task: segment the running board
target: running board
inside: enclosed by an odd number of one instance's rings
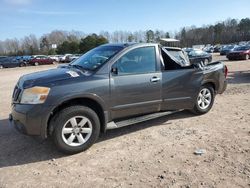
[[[137,117],[131,118],[129,119],[116,122],[112,121],[112,122],[107,123],[107,130],[112,129],[114,129],[130,125],[135,124],[146,121],[150,120],[164,116],[172,114],[178,112],[179,110],[178,111],[174,111],[162,112],[150,114]]]

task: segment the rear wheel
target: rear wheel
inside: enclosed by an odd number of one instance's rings
[[[212,107],[214,102],[214,99],[215,95],[213,87],[210,85],[203,85],[200,90],[196,99],[195,105],[193,109],[192,110],[193,113],[198,114],[204,114],[208,112]]]
[[[3,69],[4,68],[3,65],[0,65],[0,69]]]
[[[37,62],[35,62],[34,65],[37,66],[40,64]]]
[[[80,152],[85,150],[95,143],[99,136],[100,130],[100,122],[98,117],[96,113],[91,109],[87,107],[83,106],[73,106],[64,109],[57,114],[52,121],[54,129],[53,134],[53,138],[55,144],[59,150],[65,153],[72,154]]]
[[[245,60],[248,60],[249,59],[249,55],[247,53],[245,56]]]

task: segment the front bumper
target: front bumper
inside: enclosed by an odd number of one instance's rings
[[[12,107],[12,111],[9,117],[10,124],[14,126],[18,131],[27,135],[38,136],[42,138],[46,138],[47,136],[47,124],[50,114],[49,107],[46,107],[42,105],[33,105],[17,104],[13,104]]]

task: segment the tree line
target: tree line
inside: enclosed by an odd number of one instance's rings
[[[15,39],[7,39],[3,41],[0,41],[0,55],[26,55],[43,54],[50,55],[54,54],[77,53],[83,53],[99,45],[107,43],[128,42],[160,42],[160,38],[175,38],[180,40],[180,47],[190,47],[197,44],[225,44],[234,43],[242,41],[250,41],[250,18],[245,18],[240,20],[234,19],[230,19],[211,25],[206,25],[199,27],[194,26],[181,28],[180,30],[174,33],[161,30],[152,30],[129,32],[131,31],[113,31],[115,32],[102,31],[98,34],[88,34],[78,31],[66,32],[68,31],[55,30],[38,38],[33,34],[26,36],[21,39],[13,38]],[[56,44],[57,48],[52,48],[52,44]]]
[[[250,41],[250,20],[249,18],[245,18],[240,20],[234,19],[228,19],[222,22],[219,22],[213,25],[209,25],[197,28],[196,26],[186,27],[182,28],[175,36],[176,38],[180,40],[181,46],[186,47],[190,47],[193,45],[206,44],[210,44],[214,45],[219,44],[224,44],[237,43],[241,41]]]

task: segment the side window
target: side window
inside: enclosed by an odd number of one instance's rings
[[[118,75],[129,74],[142,73],[155,72],[156,70],[156,60],[155,47],[142,47],[130,51],[121,57],[115,64],[118,70]]]

